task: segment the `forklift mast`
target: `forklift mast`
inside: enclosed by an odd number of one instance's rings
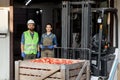
[[[91,17],[92,17],[91,8],[91,4],[95,3],[93,2],[95,1],[91,1],[85,2],[87,1],[80,1],[82,2],[78,1],[74,2],[67,1],[63,1],[62,4],[62,47],[71,47],[72,42],[71,44],[72,37],[71,39],[72,32],[73,34],[72,28],[75,28],[70,26],[72,25],[69,24],[72,24],[71,19],[71,13],[73,13],[73,10],[75,5],[80,6],[81,6],[81,8],[79,12],[77,12],[82,14],[81,23],[81,31],[78,31],[82,33],[80,34],[82,38],[81,39],[81,48],[90,48],[90,44],[91,40],[90,38],[92,37],[91,32],[91,26],[92,28],[91,20],[92,22]],[[67,54],[64,54],[63,57],[66,57]]]

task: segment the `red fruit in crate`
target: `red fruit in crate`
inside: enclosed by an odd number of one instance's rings
[[[41,58],[42,63],[47,63],[46,60],[46,58],[42,59]]]
[[[49,58],[49,62],[50,64],[54,64],[54,59],[53,58]]]
[[[53,63],[57,64],[61,64],[61,60],[57,59],[53,61],[55,62]]]
[[[67,60],[67,64],[72,64],[73,63],[72,60]]]
[[[66,64],[66,60],[64,59],[60,59],[60,63],[62,64]]]

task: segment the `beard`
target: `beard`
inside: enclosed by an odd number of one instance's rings
[[[33,28],[29,28],[30,31],[34,31],[34,29]]]

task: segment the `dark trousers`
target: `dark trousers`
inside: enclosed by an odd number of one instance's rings
[[[23,60],[35,59],[36,58],[36,54],[26,54],[25,58]]]
[[[54,55],[54,51],[52,50],[42,50],[41,53],[41,57],[52,57],[53,59]]]

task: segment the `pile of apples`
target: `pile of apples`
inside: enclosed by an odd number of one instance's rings
[[[43,57],[45,58],[34,59],[30,61],[33,62],[38,63],[42,63],[55,64],[71,64],[79,62],[79,60],[64,59],[54,58]]]

